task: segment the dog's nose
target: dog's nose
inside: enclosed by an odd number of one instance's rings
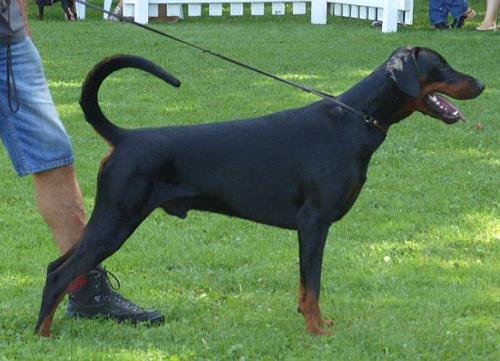
[[[482,92],[485,88],[485,84],[480,81],[476,80],[476,86],[479,92]]]

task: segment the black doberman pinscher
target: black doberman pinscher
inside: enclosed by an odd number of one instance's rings
[[[156,76],[178,88],[180,82],[155,64],[136,56],[120,55],[105,59],[92,70],[83,85],[80,103],[87,120],[113,148],[101,163],[94,211],[78,245],[49,265],[36,332],[49,336],[53,316],[58,304],[73,282],[118,250],[145,218],[156,208],[163,208],[168,214],[184,218],[191,209],[214,212],[298,231],[300,264],[300,283],[298,309],[304,315],[307,331],[313,334],[325,333],[324,325],[333,323],[321,318],[319,303],[321,270],[324,247],[330,225],[344,216],[354,203],[365,181],[370,158],[383,141],[390,126],[409,116],[416,110],[451,124],[465,118],[461,111],[441,94],[462,100],[476,98],[483,90],[485,85],[472,77],[454,70],[441,55],[428,48],[406,47],[397,50],[375,71],[339,97],[342,102],[370,116],[374,121],[365,122],[360,116],[325,99],[301,108],[287,110],[258,118],[189,126],[178,126],[129,130],[117,127],[106,118],[99,107],[97,95],[101,83],[112,72],[125,67],[139,68]]]
[[[77,21],[77,16],[76,9],[74,0],[60,0],[66,19],[70,21]],[[36,0],[38,6],[39,12],[39,19],[43,21],[44,15],[44,6],[51,6],[55,4],[58,0]]]

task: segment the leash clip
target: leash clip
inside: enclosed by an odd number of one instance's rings
[[[363,117],[364,122],[368,124],[371,124],[375,122],[375,118],[367,114],[364,114]]]

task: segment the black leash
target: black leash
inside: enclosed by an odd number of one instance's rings
[[[122,22],[133,24],[139,27],[178,42],[185,45],[201,51],[205,54],[211,55],[228,62],[255,72],[299,89],[307,93],[310,93],[332,102],[337,105],[359,116],[365,123],[373,125],[385,133],[387,132],[387,128],[381,124],[371,116],[348,105],[341,101],[336,97],[320,90],[290,81],[268,72],[247,64],[241,62],[219,53],[210,50],[189,42],[167,33],[156,29],[147,25],[141,24],[123,16],[124,15],[115,14],[100,7],[82,0],[73,0],[76,2],[86,6],[87,7],[117,18]]]

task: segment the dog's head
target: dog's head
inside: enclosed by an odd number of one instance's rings
[[[471,76],[458,72],[451,67],[443,56],[428,48],[416,47],[404,47],[396,50],[385,64],[387,76],[394,82],[398,89],[410,97],[410,105],[413,109],[441,120],[448,124],[452,124],[461,119],[465,121],[465,117],[458,107],[449,101],[444,95],[460,100],[471,99],[479,96],[484,89],[484,84]]]

